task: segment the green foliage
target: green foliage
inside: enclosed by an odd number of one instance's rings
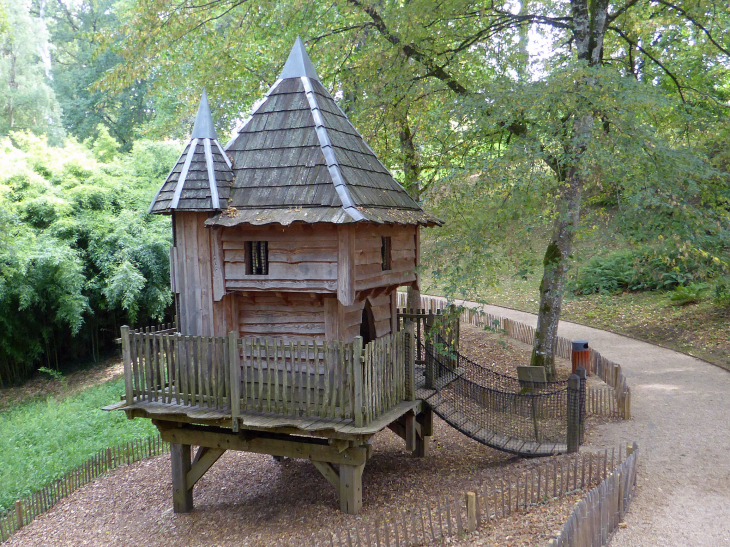
[[[669,290],[677,288],[677,295],[696,294],[703,285],[696,282],[712,278],[723,270],[718,264],[704,256],[694,255],[671,248],[640,247],[636,249],[618,251],[594,257],[578,271],[573,286],[573,292],[578,295],[597,294],[613,294],[625,291],[656,290]]]
[[[122,323],[150,322],[163,317],[170,303],[168,250],[170,243],[169,220],[147,215],[146,210],[163,177],[159,164],[165,165],[165,173],[175,158],[175,146],[139,141],[129,154],[118,153],[115,145],[107,138],[88,143],[92,150],[70,140],[62,147],[49,147],[42,138],[26,133],[14,133],[8,138],[0,140],[0,160],[7,167],[0,179],[0,220],[6,228],[0,236],[0,385],[21,380],[41,365],[58,369],[65,361],[96,358],[100,350],[109,348]]]
[[[702,300],[705,295],[709,292],[711,285],[707,283],[692,283],[685,286],[677,286],[670,294],[669,298],[673,305],[682,306],[697,303]]]
[[[47,375],[51,379],[60,381],[64,379],[64,374],[59,371],[51,368],[45,367],[39,367],[38,371],[43,374]]]
[[[94,87],[94,82],[116,66],[121,60],[120,56],[100,43],[99,29],[109,33],[119,25],[115,0],[80,0],[73,2],[56,2],[46,3],[45,14],[51,41],[55,47],[52,59],[53,77],[52,85],[63,113],[62,123],[65,130],[82,142],[93,142],[92,150],[100,162],[110,162],[119,150],[129,152],[139,134],[141,126],[147,121],[154,110],[147,97],[147,84],[142,81],[136,81],[114,93],[102,91]]]
[[[721,306],[727,306],[730,310],[730,277],[726,276],[717,280],[714,291],[713,296],[716,303]]]
[[[4,456],[0,461],[0,476],[4,477],[0,485],[0,512],[11,508],[14,500],[32,493],[85,461],[100,449],[145,437],[157,431],[148,420],[127,420],[122,412],[102,412],[101,407],[119,398],[124,389],[123,378],[89,389],[61,400],[51,398],[27,402],[9,410],[0,412],[0,450]]]
[[[573,289],[576,294],[589,294],[593,293],[610,294],[632,289],[635,282],[634,259],[634,253],[630,251],[623,251],[610,254],[604,257],[594,257],[581,271]]]
[[[44,22],[30,13],[31,2],[27,0],[0,0],[0,82],[0,135],[7,135],[9,131],[30,130],[38,134],[46,133],[54,140],[58,140],[61,136],[59,129],[60,110],[47,73],[50,51],[47,32]]]

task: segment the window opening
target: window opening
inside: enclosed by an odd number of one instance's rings
[[[381,238],[381,256],[382,270],[391,270],[391,236],[384,237]]]
[[[269,264],[268,263],[268,242],[264,241],[245,242],[245,252],[246,274],[249,275],[268,275]]]

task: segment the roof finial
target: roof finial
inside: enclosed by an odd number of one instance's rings
[[[309,57],[299,36],[297,38],[280,76],[280,79],[295,78],[305,76],[314,80],[320,81],[315,69]]]
[[[213,121],[210,110],[206,91],[204,88],[201,98],[192,133],[191,139],[202,138],[217,139],[217,137]]]

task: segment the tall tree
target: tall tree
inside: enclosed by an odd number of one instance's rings
[[[142,127],[150,118],[151,106],[147,93],[147,83],[143,80],[134,80],[113,92],[103,91],[94,87],[95,82],[119,63],[123,58],[102,41],[101,31],[108,33],[119,26],[114,0],[86,0],[70,3],[63,0],[35,0],[34,11],[39,17],[42,12],[50,33],[50,39],[54,46],[51,58],[53,73],[52,85],[61,108],[63,128],[80,140],[94,139],[98,137],[100,127],[104,127],[120,143],[122,151],[129,151],[132,147],[134,139],[139,136]]]
[[[2,109],[0,116],[0,135],[5,135],[12,130],[30,130],[36,133],[54,132],[60,125],[60,112],[54,93],[50,86],[49,68],[42,57],[42,53],[48,50],[48,36],[43,20],[30,14],[30,0],[0,0],[0,102]]]
[[[633,51],[652,67],[647,71],[659,81],[670,80],[683,102],[689,89],[702,94],[713,87],[704,81],[701,90],[693,89],[689,80],[674,73],[690,60],[696,64],[709,51],[714,60],[728,54],[722,35],[727,27],[727,12],[716,12],[711,4],[693,10],[667,2],[654,3],[629,0],[626,4],[614,6],[607,0],[571,0],[570,4],[532,3],[533,13],[512,12],[508,4],[495,5],[483,11],[468,3],[460,6],[462,16],[476,21],[465,37],[451,47],[438,50],[429,41],[418,42],[403,33],[387,6],[381,7],[358,0],[348,0],[368,17],[379,34],[405,56],[424,67],[424,76],[439,79],[457,96],[482,95],[493,105],[496,97],[476,88],[456,62],[462,60],[459,53],[476,48],[489,37],[517,30],[527,25],[548,27],[556,36],[555,44],[562,42],[570,44],[570,49],[557,56],[550,69],[558,73],[568,67],[571,85],[555,92],[567,91],[575,97],[568,108],[563,107],[559,125],[553,125],[550,136],[538,136],[539,155],[554,174],[558,184],[553,231],[544,256],[537,329],[531,361],[533,365],[545,366],[551,378],[555,373],[554,357],[557,341],[557,331],[570,256],[580,216],[581,198],[591,167],[589,150],[601,133],[608,132],[613,122],[611,111],[602,107],[606,97],[601,86],[617,84],[602,70],[609,64],[604,56],[606,36],[610,30],[616,42],[612,50]],[[495,120],[515,139],[526,141],[539,131],[541,120],[532,117],[529,109],[523,105],[511,108],[510,117]],[[665,33],[691,40],[701,46],[691,51],[688,43],[673,46],[673,53],[654,51]],[[659,22],[650,28],[643,28],[636,21],[649,15]],[[632,59],[627,69],[619,68],[619,76],[638,76]],[[488,118],[495,118],[491,106],[481,112]],[[681,59],[675,68],[671,64],[678,49]],[[677,30],[677,17],[685,32]],[[628,17],[636,11],[642,12],[638,17]],[[601,123],[595,128],[596,115]]]

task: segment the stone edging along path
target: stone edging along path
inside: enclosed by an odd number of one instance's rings
[[[587,438],[588,448],[604,448],[636,441],[641,449],[638,491],[626,519],[626,527],[619,529],[611,542],[612,546],[642,547],[649,546],[676,547],[730,547],[730,373],[699,359],[661,347],[612,333],[567,322],[561,322],[558,334],[571,339],[585,339],[605,357],[621,364],[632,391],[631,420],[610,422],[597,427]],[[509,309],[463,302],[468,306],[535,326],[536,315]]]

